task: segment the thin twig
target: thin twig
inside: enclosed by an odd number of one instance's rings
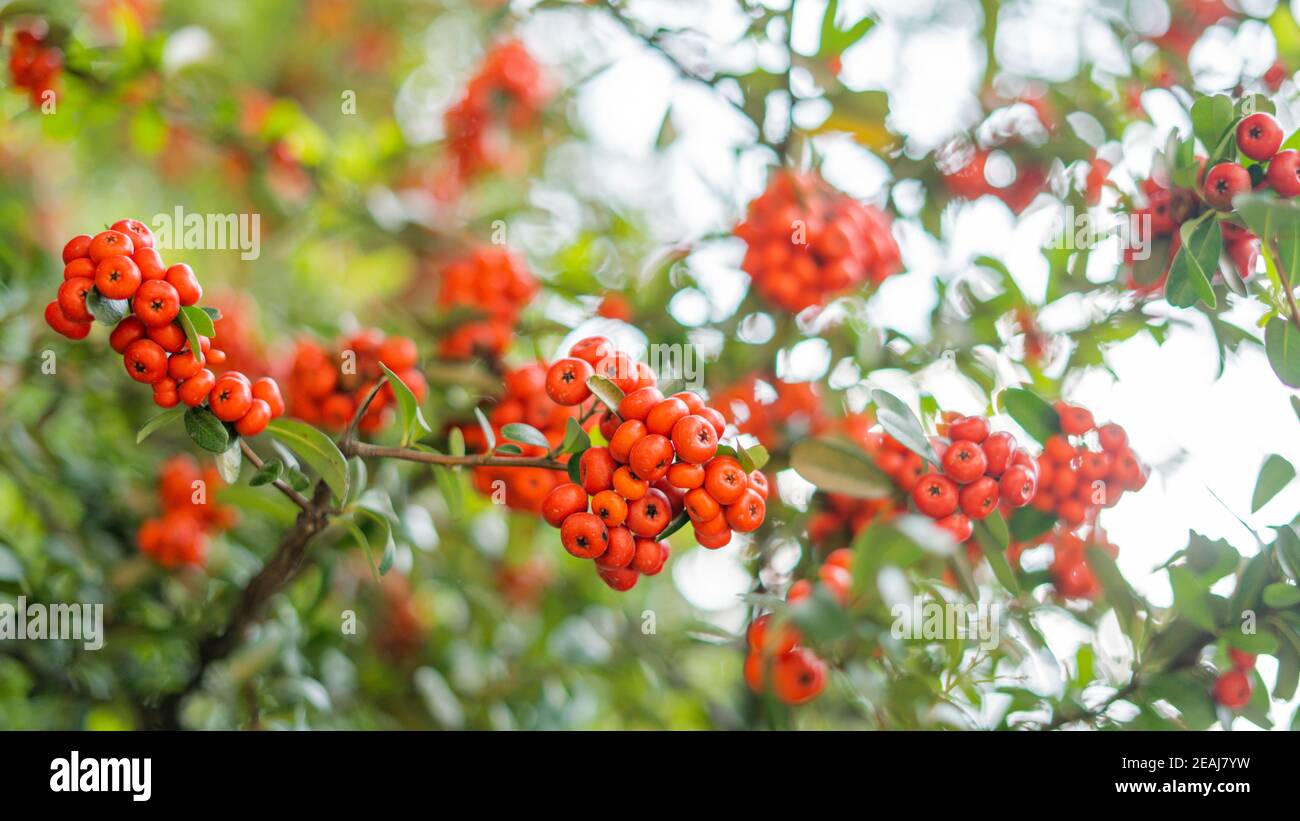
[[[351,441],[355,439],[356,430],[360,421],[368,411],[375,398],[386,383],[386,378],[377,381],[356,411],[343,435],[342,440],[345,442]]]
[[[304,511],[310,511],[310,502],[307,498],[280,479],[276,479],[271,484]],[[241,450],[246,459],[258,470],[262,469],[264,462],[252,449],[242,437],[240,441]]]
[[[447,455],[409,448],[382,446],[351,440],[346,440],[339,444],[344,455],[377,458],[388,458],[423,463],[449,466],[539,468],[562,471],[568,470],[566,465],[553,459],[542,457],[528,457],[496,456],[488,454],[457,456]]]

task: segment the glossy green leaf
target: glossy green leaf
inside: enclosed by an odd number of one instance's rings
[[[348,474],[346,460],[333,439],[317,429],[299,420],[283,417],[272,420],[267,426],[266,431],[290,448],[310,467],[317,473],[339,499],[346,499],[348,491]]]

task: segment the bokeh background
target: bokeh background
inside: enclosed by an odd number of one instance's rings
[[[876,20],[864,36],[828,53],[821,0],[639,0],[635,2],[462,2],[57,0],[0,5],[6,34],[34,20],[68,39],[55,112],[45,114],[18,88],[0,96],[0,597],[108,602],[109,646],[94,654],[60,643],[0,644],[0,728],[139,728],[153,698],[183,683],[195,644],[273,548],[294,510],[264,487],[228,486],[218,496],[239,521],[211,538],[202,567],[161,569],[136,548],[139,523],[159,513],[159,469],[178,452],[206,458],[174,427],[136,445],[136,429],[156,411],[96,334],[74,345],[45,329],[39,312],[58,282],[62,242],[115,221],[175,212],[261,215],[261,256],[247,261],[232,249],[171,251],[197,270],[225,325],[217,331],[251,371],[285,374],[303,337],[329,341],[369,326],[416,340],[427,368],[431,428],[473,424],[471,409],[493,393],[501,366],[552,358],[580,337],[602,332],[627,345],[687,341],[706,353],[705,381],[717,393],[753,374],[816,385],[826,414],[863,410],[873,386],[961,413],[985,413],[991,388],[1025,380],[1024,335],[958,290],[998,290],[981,258],[996,257],[1037,311],[1054,261],[1046,254],[1070,179],[1092,155],[1107,157],[1116,189],[1131,191],[1172,129],[1189,129],[1185,97],[1257,83],[1275,66],[1300,67],[1299,8],[1272,0],[840,1],[836,21]],[[605,588],[535,516],[491,504],[462,474],[463,501],[453,506],[426,467],[388,462],[370,465],[370,483],[391,497],[398,519],[391,569],[378,581],[350,532],[333,528],[254,634],[185,706],[188,727],[487,728],[993,727],[1006,725],[1014,700],[946,658],[899,680],[850,655],[818,703],[792,710],[744,689],[738,638],[754,611],[745,594],[805,576],[814,557],[799,525],[815,489],[777,459],[772,528],[712,552],[684,540],[663,574],[622,595]],[[1095,295],[1116,279],[1119,249],[1103,246],[1087,262],[1079,289],[1036,313],[1051,353],[1028,381],[1125,426],[1153,478],[1104,516],[1124,576],[1157,609],[1174,603],[1164,564],[1196,532],[1253,556],[1300,504],[1296,485],[1251,514],[1256,475],[1268,453],[1300,460],[1296,417],[1259,344],[1220,345],[1220,322],[1257,339],[1260,302],[1235,296],[1215,315],[1154,302],[1140,322],[1100,324]],[[780,315],[756,302],[732,228],[779,162],[815,162],[833,186],[890,212],[905,271],[815,318]],[[521,310],[500,358],[445,356],[452,315],[434,296],[447,259],[499,239],[523,259],[542,287]],[[539,66],[539,110],[523,125],[489,135],[505,146],[488,171],[458,174],[446,116],[496,45],[519,41]],[[1080,647],[1104,692],[1128,654],[1114,616],[1082,617],[1041,594],[1044,649],[996,671],[1049,700],[1083,697]],[[979,141],[1001,127],[1017,133],[1016,146],[993,151],[986,175],[1003,190],[1033,161],[1055,175],[1021,208],[997,196],[949,197],[935,169],[958,135]],[[899,686],[921,690],[905,720],[880,721],[879,701],[901,698]],[[1297,127],[1290,73],[1272,89],[1287,134]],[[1278,700],[1267,708],[1276,727],[1290,726],[1297,702]],[[795,413],[775,425],[796,441],[803,424]],[[39,372],[44,350],[57,353],[57,375]],[[1264,655],[1258,669],[1271,687],[1278,663]],[[340,632],[343,612],[357,613],[357,635]],[[1043,110],[1051,128],[1022,124]]]

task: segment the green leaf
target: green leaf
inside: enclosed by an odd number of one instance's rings
[[[872,399],[878,408],[877,419],[887,433],[906,447],[932,464],[938,465],[938,458],[931,446],[919,421],[908,406],[899,399],[886,391],[878,389],[872,391]]]
[[[403,446],[408,445],[419,435],[419,431],[432,432],[431,428],[425,419],[416,396],[397,374],[381,362],[381,367],[390,386],[397,402],[402,426],[402,434],[401,439]]]
[[[1164,297],[1175,307],[1190,307],[1200,301],[1212,308],[1218,304],[1209,280],[1217,272],[1222,246],[1222,236],[1216,220],[1207,212],[1206,216],[1183,224],[1180,230],[1183,243],[1171,266]]]
[[[760,444],[755,444],[742,449],[747,455],[750,462],[753,466],[751,470],[761,470],[768,462],[770,458],[770,454],[764,446]]]
[[[1251,513],[1257,512],[1288,484],[1295,478],[1296,473],[1294,467],[1286,459],[1279,455],[1273,454],[1267,457],[1260,471],[1252,498]]]
[[[1265,350],[1269,364],[1282,382],[1292,388],[1300,387],[1300,331],[1291,322],[1279,317],[1274,317],[1265,326]]]
[[[1209,632],[1214,632],[1217,626],[1211,608],[1208,591],[1186,566],[1171,566],[1168,570],[1174,597],[1174,609],[1193,624]]]
[[[587,433],[574,417],[567,420],[565,437],[560,448],[559,454],[575,454],[585,450],[590,447],[591,441]]]
[[[1005,551],[1009,543],[1009,534],[1007,525],[999,512],[995,510],[986,519],[974,521],[974,536],[996,577],[1001,584],[1014,595],[1018,595],[1020,591],[1019,585],[1005,555]]]
[[[1277,528],[1277,537],[1274,543],[1274,547],[1279,564],[1286,575],[1293,581],[1300,581],[1300,538],[1293,527],[1288,524]]]
[[[248,482],[252,486],[260,486],[269,484],[281,478],[285,470],[284,464],[278,459],[271,459],[264,462],[262,467],[258,469]]]
[[[526,444],[549,449],[549,442],[544,434],[539,430],[529,425],[521,423],[510,423],[503,426],[501,432],[502,436],[508,439]]]
[[[494,450],[496,446],[496,436],[491,424],[480,408],[474,407],[474,413],[482,431],[483,431],[488,451]]]
[[[231,485],[238,483],[242,461],[242,453],[237,441],[232,443],[225,451],[215,456],[215,460],[218,471],[224,481]]]
[[[365,554],[372,573],[372,577],[377,585],[380,579],[378,568],[374,560],[373,553],[369,541],[365,535],[363,530],[351,519],[344,519],[342,522],[343,526],[348,529],[357,544],[362,547]]]
[[[1269,194],[1244,194],[1233,199],[1234,212],[1240,216],[1253,233],[1267,243],[1275,241],[1283,234],[1294,233],[1300,228],[1300,207],[1288,200],[1280,200]]]
[[[1001,393],[1000,400],[1003,410],[1007,413],[1031,436],[1040,443],[1044,443],[1050,437],[1061,432],[1059,413],[1052,406],[1032,392],[1019,388],[1008,388]]]
[[[830,437],[802,440],[794,445],[790,454],[790,464],[799,475],[822,490],[858,498],[883,498],[891,495],[895,489],[892,480],[878,468],[860,448],[848,441]]]
[[[104,298],[95,288],[91,288],[86,294],[86,302],[87,308],[96,321],[100,322],[109,327],[115,326],[120,320],[128,314],[130,309],[128,300],[115,300]]]
[[[201,344],[198,336],[199,332],[190,315],[183,312],[178,315],[176,322],[181,327],[185,334],[190,351],[201,352]]]
[[[464,435],[463,431],[458,425],[451,428],[448,438],[448,450],[450,455],[458,457],[464,456],[466,451]]]
[[[456,474],[445,465],[434,465],[435,478],[440,492],[448,508],[450,516],[454,519],[459,519],[463,516],[464,508],[463,501],[464,497],[463,488]]]
[[[1196,99],[1191,108],[1191,119],[1194,133],[1208,151],[1214,151],[1227,130],[1234,123],[1234,108],[1232,100],[1227,95],[1217,94],[1212,96],[1203,96]]]
[[[1090,545],[1086,551],[1087,563],[1101,583],[1106,595],[1107,600],[1115,610],[1127,634],[1132,638],[1138,609],[1137,598],[1110,555],[1095,545]]]
[[[200,447],[213,453],[224,453],[230,444],[230,435],[224,424],[206,407],[192,407],[185,412],[184,417],[186,430],[191,439]]]
[[[339,499],[347,498],[348,474],[346,460],[333,439],[317,429],[299,420],[283,417],[270,421],[266,430],[289,447],[322,478]]]
[[[187,407],[177,406],[164,411],[149,419],[139,430],[136,437],[136,444],[140,444],[155,431],[181,418],[187,411]]]
[[[1275,609],[1287,609],[1300,604],[1300,588],[1285,582],[1276,582],[1265,587],[1263,593],[1263,601],[1266,606]]]
[[[180,316],[188,318],[194,329],[199,334],[210,338],[215,337],[216,331],[213,317],[205,310],[197,306],[185,306],[180,309]]]
[[[499,455],[522,455],[523,452],[521,447],[514,443],[503,443],[498,445],[494,452]]]
[[[618,414],[618,407],[624,397],[623,391],[610,379],[601,375],[593,375],[587,379],[587,384],[592,393],[608,408],[614,413]]]
[[[1245,611],[1256,609],[1261,601],[1262,591],[1268,583],[1272,573],[1269,551],[1261,551],[1248,560],[1239,577],[1230,601],[1230,613],[1233,619],[1238,620]]]
[[[1029,542],[1052,529],[1057,521],[1054,514],[1038,510],[1037,508],[1027,506],[1013,510],[1008,523],[1010,537],[1018,542]]]

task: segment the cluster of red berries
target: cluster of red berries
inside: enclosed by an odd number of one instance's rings
[[[449,359],[465,359],[479,357],[495,360],[501,357],[509,347],[518,315],[538,292],[538,282],[521,259],[503,246],[480,246],[464,256],[451,261],[442,268],[439,284],[438,305],[445,309],[469,307],[486,314],[485,318],[460,325],[441,342],[441,353]]]
[[[747,654],[744,664],[744,678],[754,692],[762,693],[770,686],[776,697],[787,704],[796,705],[809,702],[823,691],[827,677],[827,664],[810,649],[800,644],[801,637],[797,629],[790,625],[774,625],[772,614],[764,614],[755,619],[747,630]],[[817,573],[819,581],[843,607],[851,599],[853,551],[842,547],[830,553]],[[792,584],[786,595],[786,603],[793,605],[813,594],[814,586],[808,579],[802,579]]]
[[[422,404],[427,392],[427,383],[421,371],[417,369],[418,349],[411,339],[399,336],[387,336],[377,329],[366,328],[340,339],[331,352],[314,340],[301,338],[296,345],[289,380],[292,415],[308,423],[321,425],[332,430],[344,430],[376,384],[385,378],[380,363],[394,372]],[[363,433],[371,434],[385,427],[393,419],[395,402],[391,386],[385,383],[358,424]]]
[[[727,427],[722,415],[689,390],[665,398],[652,371],[618,350],[605,337],[589,337],[574,344],[569,356],[555,361],[547,373],[545,390],[552,400],[564,406],[578,406],[592,395],[587,381],[595,374],[607,377],[625,393],[616,410],[606,411],[599,425],[609,445],[586,448],[579,457],[578,483],[563,483],[551,491],[543,502],[542,515],[550,525],[560,528],[562,545],[575,557],[595,559],[600,577],[615,590],[631,589],[639,575],[656,575],[668,557],[668,546],[656,539],[684,509],[702,547],[717,549],[729,543],[732,532],[756,531],[765,518],[768,483],[761,471],[745,472],[735,457],[718,454],[719,440]]]
[[[1005,432],[991,432],[985,417],[945,415],[945,422],[938,426],[939,433],[949,438],[931,440],[942,471],[931,471],[915,479],[910,492],[917,511],[936,520],[937,525],[948,532],[959,542],[966,542],[972,535],[973,521],[985,518],[999,508],[1017,508],[1029,504],[1039,490],[1039,474],[1033,458],[1020,448],[1014,436]],[[889,439],[883,450],[897,456],[886,461],[884,451],[876,460],[883,470],[900,482],[912,482],[906,451],[898,451],[902,446]],[[890,471],[893,464],[898,464],[897,473]]]
[[[13,83],[16,88],[26,89],[33,105],[42,104],[45,92],[56,90],[62,67],[62,50],[46,43],[44,34],[33,30],[16,30],[10,54],[9,67]]]
[[[209,534],[223,530],[233,525],[236,519],[235,511],[216,502],[212,495],[224,484],[214,466],[201,469],[189,455],[181,454],[168,458],[160,470],[159,493],[164,511],[162,517],[147,519],[138,530],[137,540],[140,550],[164,567],[172,568],[184,565],[201,566],[205,560]]]
[[[519,40],[506,40],[495,45],[487,54],[478,72],[468,83],[463,96],[444,112],[444,127],[448,148],[460,179],[468,179],[502,165],[509,148],[509,135],[527,127],[534,121],[549,95],[540,67]]]
[[[109,338],[110,346],[123,357],[126,370],[133,379],[152,386],[155,404],[168,409],[182,402],[193,408],[206,403],[213,414],[244,436],[255,436],[285,410],[277,382],[267,377],[252,381],[239,371],[227,371],[219,377],[206,365],[220,366],[226,357],[207,337],[199,336],[200,350],[194,353],[179,319],[181,308],[196,305],[204,293],[191,267],[183,263],[165,266],[150,229],[140,221],[125,219],[94,236],[78,235],[63,247],[64,278],[56,297],[45,309],[45,320],[54,330],[75,341],[87,337],[94,320],[88,301],[92,293],[105,300],[119,301],[132,311],[118,322]]]
[[[1163,292],[1173,261],[1181,247],[1181,234],[1178,227],[1202,211],[1202,201],[1193,190],[1179,188],[1167,189],[1149,178],[1139,185],[1146,204],[1132,213],[1138,219],[1133,228],[1134,234],[1124,252],[1124,259],[1128,269],[1126,286],[1141,295]],[[1246,280],[1254,273],[1260,252],[1260,239],[1245,228],[1229,221],[1220,221],[1219,226],[1226,254],[1240,279]],[[1169,239],[1169,246],[1160,276],[1149,282],[1139,282],[1136,276],[1134,264],[1142,250],[1149,248],[1152,240]]]
[[[751,375],[740,382],[713,394],[711,399],[729,424],[734,424],[740,433],[751,435],[769,449],[781,449],[786,443],[823,431],[828,424],[823,407],[822,398],[813,382],[790,383],[771,376]]]
[[[525,424],[543,432],[552,448],[563,443],[568,420],[576,416],[576,408],[556,404],[545,392],[547,368],[538,362],[506,372],[504,379],[505,394],[500,401],[486,416],[500,442],[503,428],[507,424]],[[500,481],[504,485],[504,504],[514,509],[540,512],[546,495],[566,478],[562,472],[536,467],[501,467],[485,466],[474,468],[474,483],[479,492],[489,496]],[[467,425],[462,428],[467,448],[487,451],[486,435],[479,425]],[[545,456],[547,448],[518,442],[522,456]]]
[[[866,283],[876,285],[901,270],[900,250],[891,233],[890,221],[883,212],[831,187],[817,173],[800,173],[782,169],[773,173],[766,191],[750,203],[745,220],[737,225],[734,233],[748,244],[742,267],[752,279],[759,294],[771,304],[793,313],[823,304]]]
[[[1255,667],[1256,655],[1233,648],[1228,648],[1228,654],[1234,669],[1221,673],[1216,679],[1213,686],[1213,694],[1216,702],[1229,710],[1240,710],[1249,703],[1253,693],[1251,673]]]
[[[1125,491],[1139,491],[1146,483],[1148,472],[1129,447],[1126,433],[1121,426],[1111,423],[1098,427],[1091,412],[1084,408],[1059,402],[1056,406],[1060,419],[1062,433],[1049,437],[1038,459],[1039,492],[1032,502],[1037,509],[1054,514],[1068,531],[1087,523],[1094,523],[1100,507],[1114,507]],[[1088,442],[1094,438],[1098,447],[1094,450]]]
[[[1000,199],[1016,214],[1023,212],[1046,186],[1047,176],[1043,168],[1035,164],[1027,164],[1022,168],[1018,167],[1014,182],[1004,187],[995,187],[987,180],[986,167],[990,153],[987,149],[962,147],[945,151],[939,162],[940,177],[944,185],[954,197],[974,201],[987,194]]]
[[[1087,540],[1067,531],[1058,531],[1051,534],[1050,539],[1053,549],[1053,559],[1048,569],[1055,588],[1060,597],[1071,599],[1095,599],[1100,591],[1099,583],[1087,558],[1087,548],[1091,545],[1098,546],[1113,558],[1118,556],[1118,548],[1108,540],[1099,528],[1093,528]]]

